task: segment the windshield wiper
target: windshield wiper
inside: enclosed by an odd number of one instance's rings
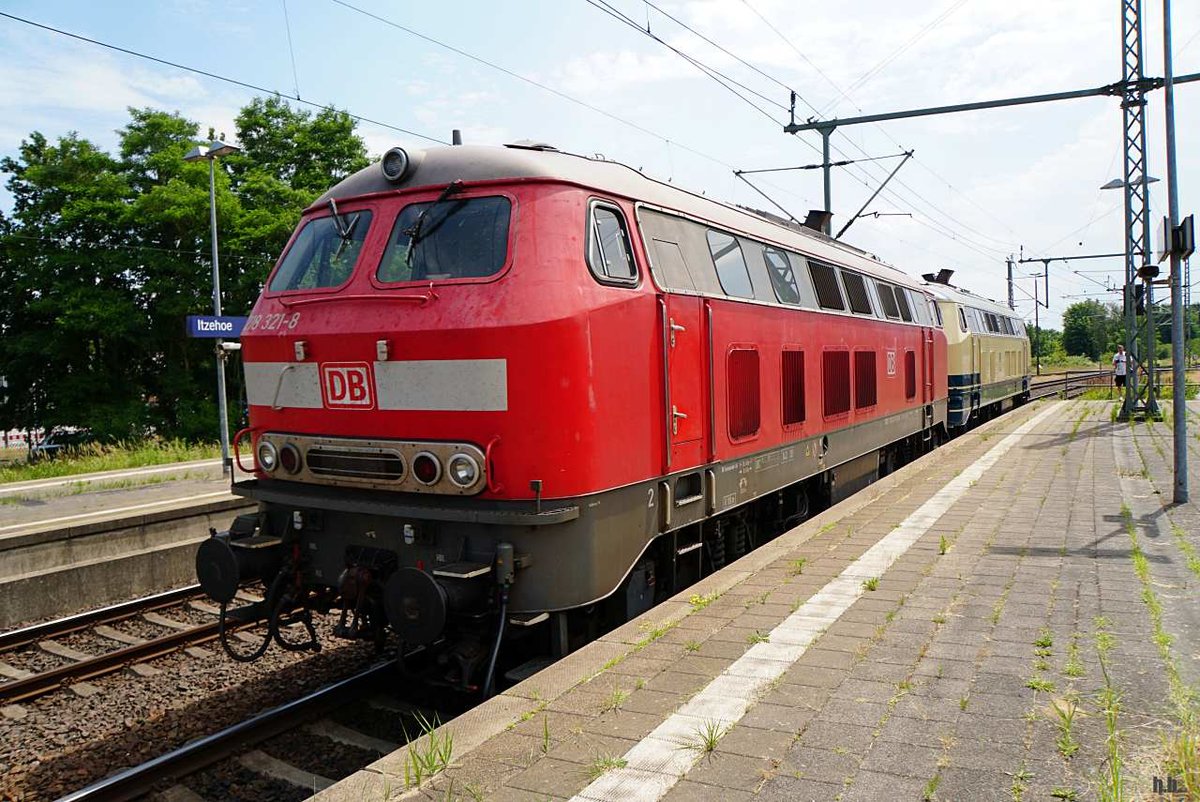
[[[404,231],[410,238],[405,254],[404,261],[406,266],[411,267],[411,262],[416,244],[423,238],[423,226],[427,218],[434,208],[452,195],[462,190],[463,185],[461,180],[455,180],[446,186],[435,201],[420,212],[413,225]]]
[[[335,259],[339,258],[345,249],[350,243],[355,229],[360,218],[360,214],[352,214],[348,220],[339,214],[335,199],[330,198],[329,203],[331,217],[340,242],[331,258]]]

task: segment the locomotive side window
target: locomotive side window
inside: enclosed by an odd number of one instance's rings
[[[589,267],[596,278],[605,283],[635,284],[637,276],[624,219],[618,208],[594,203],[590,212],[590,223],[588,229],[588,242],[587,259]]]
[[[911,307],[909,303],[905,288],[895,287],[895,299],[902,319],[906,322],[913,322],[913,315]]]
[[[826,418],[849,412],[851,404],[850,383],[850,356],[848,351],[827,351],[822,354],[822,371],[823,413]]]
[[[854,403],[856,410],[876,405],[877,401],[876,355],[874,351],[855,351],[854,356],[854,376],[855,384]]]
[[[961,331],[964,333],[968,333],[969,329],[964,309],[961,305],[958,309]]]
[[[936,324],[940,329],[944,324],[940,309],[940,305],[934,300],[928,300],[932,312],[932,316],[936,322]]]
[[[754,293],[744,257],[739,242],[733,237],[720,231],[708,230],[707,237],[709,247],[720,284],[727,295],[745,298],[754,298]]]
[[[809,271],[817,294],[818,302],[821,308],[841,311],[845,310],[845,306],[833,266],[813,260],[808,260]]]
[[[803,423],[806,415],[805,404],[804,351],[784,350],[782,354],[782,383],[783,423],[785,427]]]
[[[786,252],[770,246],[764,246],[763,257],[765,263],[778,300],[783,303],[796,305],[800,304],[801,300],[792,264]]]
[[[269,284],[270,291],[288,291],[338,287],[350,278],[371,221],[371,211],[342,213],[337,221],[332,215],[311,219],[300,231]]]
[[[727,360],[728,396],[728,427],[730,438],[736,440],[750,438],[758,433],[760,425],[759,356],[757,350],[743,349],[730,350]]]
[[[885,316],[891,319],[900,319],[900,311],[896,301],[896,296],[895,289],[892,285],[882,282],[877,282],[876,285]]]
[[[488,277],[499,272],[506,262],[511,205],[507,197],[452,198],[436,203],[416,203],[406,206],[398,216],[376,275],[379,281],[388,283]]]
[[[864,315],[872,315],[873,313],[863,276],[854,272],[843,270],[841,274],[852,313]]]

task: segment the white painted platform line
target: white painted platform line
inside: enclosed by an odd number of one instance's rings
[[[1012,432],[950,482],[769,633],[769,641],[753,645],[747,652],[624,755],[627,766],[610,771],[592,782],[572,799],[611,802],[661,799],[690,769],[700,757],[701,733],[714,727],[724,731],[740,720],[755,702],[758,694],[783,673],[865,592],[861,583],[868,578],[882,576],[889,566],[910,548],[974,483],[1041,421],[1058,408],[1054,404]]]
[[[196,501],[220,498],[218,497],[236,498],[227,490],[176,498],[163,499],[158,501],[123,507],[97,510],[91,512],[2,526],[0,526],[0,533],[20,529],[34,529],[42,526],[103,516],[149,509],[182,502]]]

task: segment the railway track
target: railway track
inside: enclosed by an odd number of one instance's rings
[[[134,666],[180,649],[210,642],[219,636],[219,624],[212,606],[200,601],[201,594],[198,586],[193,585],[0,634],[0,674],[8,680],[0,684],[0,704],[9,704],[30,699],[66,686]],[[93,654],[63,643],[61,638],[86,635],[90,644],[111,644],[115,647],[101,654]],[[163,611],[190,609],[184,617],[195,618],[197,613],[212,620],[197,624],[164,615]],[[24,668],[19,664],[34,665],[43,661],[47,654],[58,666]],[[128,625],[135,622],[143,634],[135,634]],[[228,630],[244,628],[252,624],[230,624]]]
[[[1111,371],[1095,371],[1067,372],[1062,378],[1036,377],[1031,381],[1030,392],[1030,400],[1058,396],[1065,398],[1075,397],[1088,389],[1095,387],[1107,387],[1111,379]]]
[[[357,673],[293,701],[278,706],[133,767],[120,771],[60,798],[59,802],[118,802],[157,794],[154,798],[198,802],[209,800],[299,800],[323,789],[405,744],[410,735],[419,736],[429,723],[451,717],[397,699],[380,690],[396,680],[397,660],[384,660]],[[337,719],[337,712],[356,707],[375,710],[376,716],[353,714],[350,726]]]

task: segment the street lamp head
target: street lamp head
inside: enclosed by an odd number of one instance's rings
[[[240,147],[218,140],[213,140],[210,144],[208,150],[208,156],[213,157],[223,157],[241,151]]]
[[[204,145],[200,145],[195,147],[184,156],[184,161],[190,162],[194,162],[206,160],[208,157],[208,147]]]
[[[218,140],[214,140],[207,145],[199,145],[195,147],[183,157],[185,161],[194,162],[208,160],[229,155],[240,151],[240,147]]]

